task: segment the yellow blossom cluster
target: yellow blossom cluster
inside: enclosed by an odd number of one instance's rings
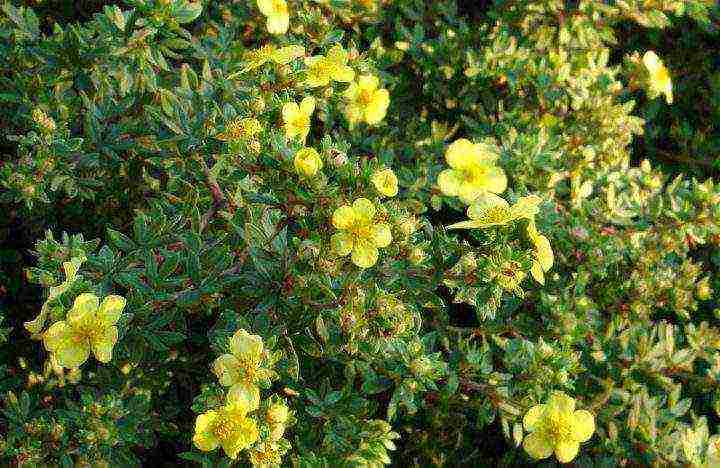
[[[251,334],[241,328],[230,339],[228,352],[218,357],[213,364],[213,370],[222,386],[229,387],[224,405],[201,414],[196,419],[193,441],[196,447],[203,451],[211,451],[221,447],[226,455],[233,460],[237,459],[239,453],[245,450],[253,466],[265,466],[269,463],[280,464],[283,455],[289,447],[289,442],[283,438],[287,425],[291,423],[292,413],[285,402],[275,395],[261,402],[260,387],[267,388],[275,375],[272,366],[272,357],[260,336]]]

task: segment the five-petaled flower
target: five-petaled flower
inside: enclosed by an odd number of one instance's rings
[[[587,410],[575,410],[576,400],[560,391],[552,394],[546,404],[537,405],[530,408],[523,420],[523,424],[526,430],[530,432],[524,439],[523,446],[529,455],[536,459],[543,459],[551,456],[554,452],[558,460],[563,463],[569,462],[575,458],[579,450],[580,443],[584,442],[590,439],[595,429],[594,416]]]
[[[310,123],[311,117],[315,109],[315,99],[312,97],[305,97],[299,105],[294,102],[289,102],[284,105],[282,109],[282,113],[284,124],[285,135],[288,139],[298,137],[303,143],[310,131]]]
[[[368,75],[363,75],[358,78],[358,81],[352,83],[344,93],[347,104],[345,110],[345,114],[351,126],[363,121],[370,125],[376,125],[385,117],[390,101],[389,92],[383,88],[379,88],[379,80],[376,76]]]
[[[350,254],[354,264],[362,268],[368,268],[376,264],[379,254],[378,249],[388,246],[392,240],[389,224],[375,221],[376,209],[372,202],[364,198],[359,198],[351,205],[343,205],[336,209],[332,216],[332,223],[339,231],[332,236],[331,241],[333,249],[337,255],[344,256]]]
[[[654,51],[647,51],[643,56],[643,62],[648,72],[649,77],[648,82],[652,96],[650,97],[655,97],[662,94],[665,95],[666,103],[673,104],[672,81],[669,72],[663,63]]]
[[[210,410],[198,416],[196,420],[193,442],[201,451],[213,451],[220,445],[227,456],[234,460],[240,451],[249,447],[258,440],[259,434],[256,421],[247,415],[258,407],[253,407],[246,399],[233,397],[232,393],[228,395],[226,405],[215,410]]]
[[[398,194],[398,180],[394,172],[390,168],[376,171],[371,177],[371,181],[377,191],[384,196],[392,197]]]
[[[126,303],[123,297],[115,295],[106,296],[100,304],[98,296],[90,293],[83,293],[76,298],[72,308],[68,313],[65,320],[54,323],[43,335],[43,342],[47,350],[54,355],[59,365],[68,368],[77,368],[86,361],[92,352],[98,361],[105,363],[111,361],[113,348],[118,338],[118,330],[115,326]]]
[[[340,44],[336,44],[328,52],[326,56],[319,55],[305,58],[305,63],[307,67],[307,77],[304,84],[308,87],[316,87],[327,86],[331,81],[344,82],[351,82],[355,76],[355,72],[351,67],[347,65],[348,59],[348,53]]]
[[[240,384],[268,386],[272,373],[266,364],[267,353],[261,337],[257,335],[252,335],[243,329],[239,329],[229,341],[229,347],[230,353],[223,354],[216,359],[213,365],[213,369],[221,384],[228,387],[233,387]]]
[[[504,192],[507,186],[507,179],[503,170],[494,164],[499,157],[499,151],[497,147],[488,143],[474,143],[466,139],[458,139],[448,147],[445,156],[450,168],[442,171],[438,177],[438,185],[444,194],[450,196],[457,196],[465,203],[471,203],[481,195],[489,192],[497,194]]]
[[[456,223],[447,227],[451,229],[482,228],[505,225],[513,221],[525,218],[532,219],[540,211],[538,207],[542,199],[536,195],[532,195],[520,198],[514,205],[510,206],[506,200],[490,192],[486,192],[481,194],[467,209],[467,214],[470,220]]]
[[[257,0],[257,4],[262,14],[267,17],[267,28],[269,33],[274,34],[284,34],[287,30],[289,26],[289,12],[286,0]]]

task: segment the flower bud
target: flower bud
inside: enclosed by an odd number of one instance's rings
[[[374,172],[371,177],[371,181],[377,191],[381,194],[388,197],[392,197],[398,194],[398,180],[392,169],[385,169]]]
[[[421,263],[426,259],[426,255],[422,248],[418,247],[414,247],[410,252],[408,256],[408,260],[414,265],[417,265]]]
[[[323,166],[322,160],[318,152],[314,148],[306,147],[301,149],[295,154],[294,163],[295,168],[298,174],[308,177],[315,176]]]

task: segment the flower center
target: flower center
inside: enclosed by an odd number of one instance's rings
[[[277,13],[280,14],[286,13],[288,11],[287,6],[285,0],[273,0],[272,3],[273,10]]]
[[[257,367],[257,363],[251,359],[239,359],[240,367],[245,378],[248,382],[253,383],[254,381]]]
[[[213,432],[219,440],[225,440],[231,435],[234,430],[234,425],[227,419],[223,417],[222,419],[219,419],[215,426]]]
[[[277,451],[272,449],[273,448],[266,444],[263,451],[258,451],[254,452],[254,460],[257,465],[269,464],[273,464],[278,458]]]
[[[490,208],[483,213],[483,217],[487,222],[496,223],[502,223],[506,222],[510,214],[508,209],[504,207],[500,206],[496,206]]]
[[[484,168],[480,167],[474,167],[462,170],[462,180],[466,183],[474,184],[481,180],[485,176],[487,172]]]
[[[302,115],[299,115],[293,119],[291,123],[292,127],[298,131],[301,131],[308,127],[309,127],[309,120],[306,116]]]
[[[373,90],[367,89],[363,89],[359,91],[358,99],[358,103],[359,101],[362,105],[367,106],[373,101]]]
[[[546,429],[547,433],[551,436],[554,441],[558,442],[571,440],[572,436],[570,424],[561,416],[551,416],[547,421]]]
[[[77,344],[83,342],[94,342],[95,338],[101,335],[102,329],[87,326],[78,328],[71,338],[73,342]]]
[[[364,241],[372,237],[372,230],[370,225],[363,222],[357,222],[349,228],[349,232],[350,232],[355,242]]]

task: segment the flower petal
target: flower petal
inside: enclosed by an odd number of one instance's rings
[[[55,351],[55,356],[59,365],[68,368],[76,368],[83,364],[88,358],[90,354],[91,348],[90,344],[85,340],[74,342],[66,346],[62,346]]]
[[[59,348],[71,345],[73,330],[66,321],[59,321],[50,326],[43,335],[43,343],[46,349],[50,352],[56,352]]]
[[[580,442],[585,442],[591,438],[595,430],[595,423],[593,414],[586,410],[578,410],[573,413],[573,435],[576,440]]]
[[[234,355],[240,359],[258,361],[262,354],[264,346],[262,338],[258,335],[250,334],[244,329],[239,329],[230,340],[230,349],[233,355]]]
[[[96,336],[91,343],[93,353],[98,361],[105,363],[109,362],[112,358],[112,350],[118,339],[118,329],[114,326],[110,326],[103,329],[100,335]]]
[[[655,52],[651,50],[647,50],[644,55],[642,59],[643,63],[649,72],[652,74],[656,73],[658,69],[662,66],[662,64],[659,58]]]
[[[532,432],[526,436],[523,442],[523,447],[530,456],[535,459],[542,459],[550,457],[553,452],[553,446],[550,441],[546,438],[542,432]]]
[[[460,188],[463,182],[461,172],[453,169],[446,169],[439,174],[437,182],[442,193],[448,196],[457,196],[460,191]]]
[[[359,198],[354,201],[353,205],[353,209],[356,217],[367,223],[371,223],[376,213],[376,209],[373,203],[369,200],[365,198]]]
[[[83,324],[92,323],[95,319],[95,313],[99,306],[99,299],[95,294],[89,293],[82,293],[75,300],[72,308],[68,313],[66,319],[70,326],[74,328]]]
[[[203,432],[201,433],[195,433],[193,437],[193,442],[198,449],[202,451],[213,451],[219,446],[219,442],[215,436],[210,432]]]
[[[348,52],[339,44],[335,44],[326,54],[328,60],[332,62],[335,66],[341,66],[346,64],[348,60]]]
[[[492,166],[488,168],[488,169],[483,181],[483,188],[488,191],[499,194],[504,192],[507,187],[507,178],[505,173],[502,168],[496,166]]]
[[[540,405],[536,405],[530,408],[526,414],[523,419],[523,425],[526,430],[531,432],[535,430],[537,424],[544,413],[547,405],[541,404]]]
[[[551,394],[551,395],[547,403],[548,410],[569,416],[571,416],[575,409],[576,400],[562,392],[555,392]]]
[[[275,11],[272,0],[257,0],[257,4],[258,8],[263,15],[268,16],[274,14]]]
[[[339,256],[345,256],[351,253],[353,246],[353,237],[348,233],[343,231],[333,234],[330,241],[334,253]]]
[[[533,238],[533,243],[534,241],[538,261],[543,270],[544,271],[548,271],[552,266],[554,262],[554,256],[549,240],[543,235],[539,234]]]
[[[300,104],[300,109],[304,115],[310,116],[315,110],[316,101],[314,97],[308,96],[303,99]]]
[[[223,354],[216,359],[213,364],[213,371],[222,385],[225,386],[230,386],[237,382],[240,378],[238,369],[240,365],[240,363],[236,357],[231,354]]]
[[[391,231],[389,225],[385,223],[381,223],[373,226],[373,240],[376,247],[387,247],[391,243],[392,239]]]
[[[335,228],[344,230],[349,228],[356,220],[356,215],[355,211],[352,206],[346,205],[342,205],[336,209],[333,213],[332,218],[332,223]]]
[[[371,91],[377,89],[379,85],[379,77],[372,75],[361,75],[358,80],[358,84],[360,88]]]
[[[478,160],[476,156],[478,152],[475,144],[468,140],[463,138],[461,138],[449,145],[446,151],[445,156],[447,162],[450,167],[456,169],[462,169],[467,168],[476,164]]]
[[[537,260],[533,260],[530,272],[532,276],[536,281],[542,285],[546,284],[545,283],[544,271],[541,265]]]
[[[518,216],[530,218],[535,216],[539,211],[539,206],[542,202],[542,198],[536,195],[528,195],[530,196],[520,197],[513,207],[513,211],[515,211]]]
[[[333,80],[340,82],[346,83],[352,81],[355,76],[355,71],[349,66],[344,65],[333,68],[332,73],[331,71]]]
[[[354,264],[361,268],[368,268],[373,266],[377,261],[379,254],[378,249],[372,244],[365,242],[355,244],[352,253],[352,260]]]
[[[212,410],[197,416],[195,424],[195,433],[193,437],[193,442],[200,451],[211,451],[217,448],[219,444],[219,442],[212,432],[211,428],[218,416],[216,411]]]
[[[577,455],[579,450],[579,443],[575,441],[563,441],[556,444],[554,448],[555,454],[558,460],[562,463],[568,463],[574,459]]]
[[[389,92],[385,89],[378,89],[373,95],[372,100],[368,105],[365,111],[365,120],[370,125],[374,125],[382,121],[386,114],[390,103]]]
[[[110,325],[114,325],[118,320],[126,304],[126,300],[122,296],[114,295],[110,295],[105,297],[99,307],[97,314],[97,318],[100,324],[107,326]]]
[[[282,109],[282,113],[283,121],[286,123],[293,121],[297,116],[300,112],[299,106],[294,102],[288,102],[283,105]]]
[[[274,14],[267,17],[267,29],[270,34],[282,34],[286,33],[289,27],[289,14]]]

